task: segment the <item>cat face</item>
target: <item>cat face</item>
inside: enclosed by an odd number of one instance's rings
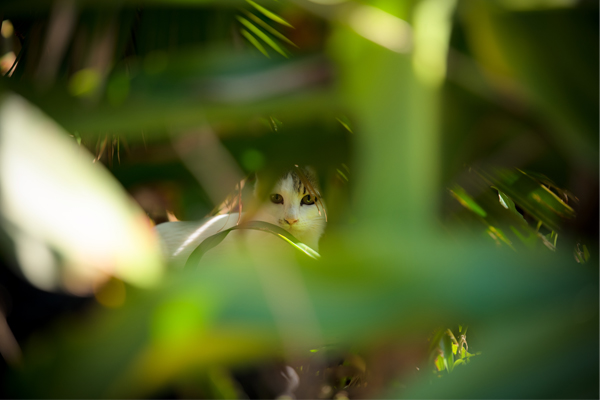
[[[264,204],[261,209],[261,213],[267,214],[267,221],[279,226],[288,231],[298,239],[314,249],[318,250],[318,242],[325,229],[326,222],[324,209],[316,183],[314,175],[308,171],[303,171],[306,179],[313,189],[312,195],[295,171],[291,171],[282,176],[276,184],[270,191]]]

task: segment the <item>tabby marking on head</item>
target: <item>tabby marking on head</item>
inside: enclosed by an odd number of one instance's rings
[[[271,190],[269,195],[255,219],[263,220],[279,226],[288,231],[298,239],[318,251],[318,242],[324,231],[326,223],[325,211],[314,173],[303,168],[301,172],[304,176],[305,180],[311,187],[306,187],[303,180],[295,170],[286,172]]]

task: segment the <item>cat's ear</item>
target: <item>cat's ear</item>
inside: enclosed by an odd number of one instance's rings
[[[305,173],[307,176],[308,177],[315,180],[316,182],[317,178],[317,172],[315,168],[313,166],[307,165],[308,166],[304,166],[303,169]]]

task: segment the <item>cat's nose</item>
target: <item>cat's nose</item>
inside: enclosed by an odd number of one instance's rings
[[[285,221],[290,225],[292,225],[298,222],[298,219],[289,218],[285,218]]]

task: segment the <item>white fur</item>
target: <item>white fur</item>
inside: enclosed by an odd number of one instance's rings
[[[326,223],[325,218],[325,213],[322,207],[316,204],[310,205],[305,205],[301,204],[301,200],[308,192],[304,193],[304,191],[297,192],[294,187],[294,183],[290,173],[281,179],[271,192],[283,196],[283,204],[275,204],[267,199],[260,211],[257,219],[272,223],[281,227],[288,231],[298,239],[312,248],[318,251],[318,242],[324,231]]]
[[[272,203],[268,197],[251,219],[268,222],[278,226],[288,231],[299,240],[314,249],[318,251],[318,242],[324,231],[326,223],[323,207],[319,205],[320,213],[317,204],[309,205],[300,204],[302,199],[305,195],[303,188],[299,192],[295,190],[293,177],[289,173],[278,182],[269,194],[280,194],[283,198],[283,204]],[[159,235],[163,253],[173,263],[183,265],[193,250],[205,239],[225,229],[235,226],[238,221],[238,213],[222,215],[194,222],[171,222],[158,225],[155,229]],[[273,241],[267,236],[274,236],[265,232],[250,232],[244,236],[264,243]],[[231,244],[227,243],[240,236],[236,231],[230,233],[223,243],[210,252],[214,253],[218,248],[222,250],[231,248]]]

